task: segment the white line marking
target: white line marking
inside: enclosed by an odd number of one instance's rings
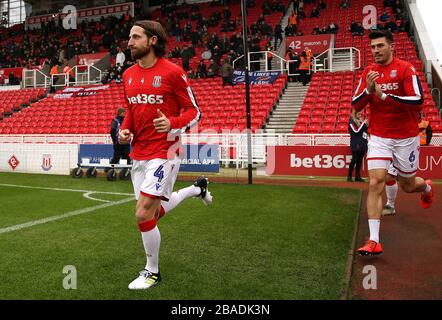
[[[30,189],[37,189],[55,191],[75,192],[88,193],[96,193],[107,194],[116,195],[133,196],[133,193],[126,193],[108,192],[104,191],[88,190],[71,189],[53,188],[46,187],[32,186],[19,185],[9,184],[0,184],[0,186],[9,187],[23,188]]]
[[[84,197],[91,200],[102,202],[109,203],[113,201],[108,200],[93,198],[91,195],[97,192],[87,192],[89,193],[84,193],[83,196]]]
[[[64,219],[70,217],[75,216],[105,208],[117,205],[126,203],[134,200],[134,198],[130,197],[132,198],[127,198],[119,201],[102,204],[95,206],[77,210],[69,212],[59,215],[41,219],[32,221],[25,223],[12,226],[0,229],[0,234],[2,234],[11,232],[41,224],[43,224],[54,221]]]

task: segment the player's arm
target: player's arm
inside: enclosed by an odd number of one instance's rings
[[[375,79],[375,74],[371,71],[369,72],[367,68],[363,73],[360,80],[357,88],[351,102],[352,107],[357,113],[361,110],[370,102],[372,98],[372,93],[374,92],[373,81],[374,77]]]
[[[180,115],[176,117],[169,117],[170,125],[170,131],[173,133],[183,133],[191,128],[197,124],[201,117],[201,113],[192,90],[188,82],[188,79],[183,70],[182,74],[177,74],[175,82],[176,86],[174,92],[175,97],[182,111]]]
[[[378,85],[376,85],[376,95],[381,99],[389,103],[393,103],[401,108],[409,110],[421,111],[423,107],[424,97],[422,88],[421,83],[417,74],[416,73],[414,68],[411,65],[407,67],[404,77],[403,83],[405,94],[404,96],[400,96],[391,94],[387,94],[383,93]]]

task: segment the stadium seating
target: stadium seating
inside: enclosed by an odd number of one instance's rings
[[[388,7],[384,9],[382,0],[353,0],[350,9],[339,9],[339,1],[327,1],[327,8],[321,11],[320,18],[309,18],[302,19],[299,25],[299,30],[306,34],[311,34],[315,26],[324,27],[333,22],[339,26],[339,31],[335,36],[335,47],[355,47],[361,51],[361,69],[355,72],[350,71],[342,72],[319,72],[314,74],[301,109],[292,132],[297,133],[348,133],[347,125],[350,113],[352,96],[358,84],[363,68],[373,62],[372,56],[369,45],[368,31],[362,36],[352,36],[349,30],[352,21],[361,22],[363,18],[362,8],[366,5],[375,5],[378,13],[385,11],[393,18],[392,9]],[[441,132],[441,118],[433,100],[422,69],[422,62],[417,56],[414,43],[409,39],[406,32],[394,33],[395,47],[395,56],[410,62],[417,68],[425,96],[424,109],[425,118],[429,120],[434,132]],[[307,18],[316,5],[312,3],[304,5]],[[335,115],[336,117],[329,117]]]
[[[123,84],[110,83],[110,88],[91,96],[79,97],[74,97],[67,99],[54,99],[54,93],[47,98],[31,104],[31,106],[16,113],[0,122],[0,134],[109,134],[111,120],[115,117],[117,107],[125,106]],[[199,131],[210,129],[220,132],[224,130],[242,130],[246,129],[245,104],[245,90],[244,85],[222,87],[222,80],[218,78],[193,80],[192,85],[196,99],[202,113],[202,117],[198,127]],[[287,76],[282,76],[270,85],[251,85],[251,113],[252,130],[258,130],[263,126],[286,84]],[[16,91],[19,97],[21,91]],[[40,92],[40,89],[34,92]]]
[[[10,115],[14,112],[20,110],[23,106],[28,105],[32,102],[44,97],[45,95],[45,89],[26,89],[24,90],[10,90],[0,91],[0,119],[3,119],[4,116]]]

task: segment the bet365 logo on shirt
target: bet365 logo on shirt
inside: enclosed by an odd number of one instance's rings
[[[159,95],[151,94],[150,95],[144,94],[140,94],[131,97],[127,97],[128,100],[130,104],[163,104],[163,95]]]
[[[388,91],[395,90],[399,89],[399,84],[397,83],[387,83],[385,84],[380,84],[381,90],[384,91]]]

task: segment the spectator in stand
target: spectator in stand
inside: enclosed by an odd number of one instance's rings
[[[384,29],[387,30],[388,30],[393,33],[395,33],[399,31],[397,24],[393,21],[389,21],[391,20],[389,18],[384,26]]]
[[[298,22],[298,16],[295,12],[291,12],[293,13],[289,16],[288,23],[290,25],[294,25],[296,29]]]
[[[211,57],[219,66],[221,60],[222,52],[218,45],[217,45],[213,48],[212,53],[212,57]]]
[[[174,46],[176,47],[172,50],[170,52],[168,56],[168,58],[180,58],[181,56],[181,51],[179,47],[178,46]],[[183,46],[183,50],[184,52],[184,48],[188,47],[186,46],[187,45]]]
[[[294,36],[296,33],[296,29],[294,25],[290,25],[290,24],[286,26],[285,31],[285,35],[288,36]]]
[[[331,22],[331,24],[329,26],[329,32],[332,33],[336,33],[340,30],[339,29],[338,25],[333,22]]]
[[[207,74],[207,71],[206,66],[203,61],[204,60],[200,60],[200,61],[197,68],[197,79],[205,78]]]
[[[223,88],[226,84],[233,85],[232,79],[233,73],[233,68],[230,62],[230,59],[225,57],[223,65],[221,67],[221,76],[223,81],[222,84]]]
[[[326,9],[326,2],[325,4],[324,0],[320,0],[318,6],[320,10],[322,10]]]
[[[313,33],[311,34],[316,35],[320,34],[321,28],[320,30],[319,25],[316,25],[313,30]]]
[[[75,82],[75,77],[74,72],[71,67],[70,67],[67,59],[64,59],[63,66],[63,72],[62,70],[63,75],[64,75],[68,74],[69,82]]]
[[[213,59],[210,60],[210,61],[208,72],[208,76],[209,74],[209,70],[213,70],[212,71],[214,75],[214,76],[218,76],[220,67],[219,66],[217,62]]]
[[[266,44],[267,58],[267,70],[272,70],[273,51],[273,48],[270,41]]]
[[[18,85],[20,84],[20,80],[16,77],[15,76],[12,72],[10,72],[8,77],[9,83],[9,85]]]
[[[118,47],[117,50],[118,52],[116,56],[116,65],[124,66],[124,65],[126,58],[124,53],[120,47]]]
[[[171,35],[175,37],[177,43],[181,41],[181,36],[182,32],[178,23],[175,23],[171,30]]]
[[[56,75],[59,74],[60,74],[58,61],[57,60],[53,66],[52,66],[50,70],[51,84],[56,84],[59,78],[60,77]],[[51,88],[51,92],[55,92],[55,89],[52,85]],[[53,77],[53,81],[52,79]]]
[[[309,78],[308,74],[310,70],[310,62],[305,51],[303,51],[300,58],[300,65],[299,67],[300,79],[304,87],[309,82]]]
[[[280,41],[280,45],[283,41],[283,37],[282,35],[283,31],[282,28],[281,23],[279,23],[275,26],[274,33],[274,39],[275,37],[274,47],[277,48],[278,46],[278,40]]]
[[[207,70],[207,78],[213,78],[215,77],[215,73],[212,68],[211,69],[209,65],[209,68]]]
[[[422,112],[420,112],[418,116],[418,122],[419,120],[418,127],[419,128],[420,144],[422,146],[428,146],[431,142],[432,137],[433,133],[432,129],[430,125],[430,122],[426,120],[425,119],[422,114]]]
[[[392,6],[394,12],[396,12],[397,8],[398,9],[402,10],[403,9],[402,4],[400,0],[396,0]]]
[[[298,5],[298,9],[297,12],[299,16],[300,12],[304,12],[304,1],[302,0],[300,0]],[[301,16],[300,14],[300,18],[302,18]]]
[[[390,18],[387,12],[385,10],[381,16],[380,15],[380,20],[383,22],[388,22],[386,21]]]
[[[313,56],[311,49],[309,47],[305,47],[305,50],[306,56],[309,62],[311,63]]]
[[[319,7],[317,7],[313,9],[311,13],[310,18],[319,18],[320,12],[320,11]]]
[[[192,56],[190,51],[187,45],[184,45],[181,54],[182,60],[182,64],[184,71],[188,71],[189,69],[190,60]]]
[[[187,73],[189,79],[195,79],[197,78],[195,72],[194,73],[193,69],[190,69]]]
[[[201,55],[201,59],[206,60],[210,60],[212,57],[212,53],[208,47],[205,47],[205,48]]]
[[[350,31],[351,31],[353,36],[363,36],[364,33],[364,29],[361,23],[359,22],[353,22],[351,25]]]

